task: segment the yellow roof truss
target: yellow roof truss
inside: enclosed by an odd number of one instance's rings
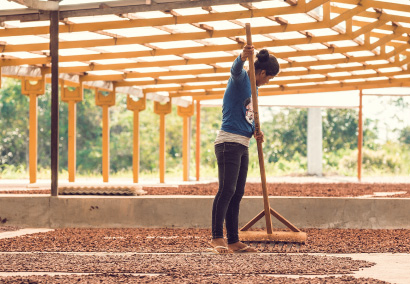
[[[146,93],[164,91],[172,97],[190,97],[203,100],[221,98],[229,76],[230,64],[239,54],[245,42],[245,23],[251,22],[254,46],[258,49],[267,48],[279,59],[282,71],[269,85],[260,88],[259,95],[272,95],[410,86],[410,2],[401,0],[382,1],[370,0],[306,0],[236,1],[228,0],[206,1],[137,1],[119,0],[115,1],[64,5],[64,0],[60,4],[60,43],[59,72],[66,82],[78,83],[81,79],[87,86],[98,86],[98,81],[108,88],[128,87],[120,90],[140,89]],[[29,8],[0,10],[0,64],[4,76],[33,76],[42,72],[50,73],[49,30],[49,13],[46,9],[55,9],[55,4],[38,3],[51,1],[15,0]],[[24,67],[31,71],[22,74]],[[36,68],[43,71],[32,73]]]

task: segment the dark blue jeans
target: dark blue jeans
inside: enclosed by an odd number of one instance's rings
[[[224,220],[226,225],[228,245],[239,241],[238,232],[238,222],[240,202],[244,194],[244,190],[248,171],[249,156],[248,147],[238,143],[225,142],[220,144],[215,145],[215,152],[218,164],[219,188],[213,203],[212,216],[212,238],[223,238],[223,226]]]

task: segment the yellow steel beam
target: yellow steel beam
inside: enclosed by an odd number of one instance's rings
[[[297,5],[297,6],[270,8],[239,11],[214,13],[210,14],[205,14],[165,17],[146,19],[141,19],[123,20],[102,22],[70,24],[60,27],[60,33],[94,31],[98,31],[110,29],[121,29],[141,27],[147,27],[168,25],[181,24],[186,24],[202,22],[208,22],[228,20],[243,19],[255,17],[263,17],[275,15],[284,15],[303,12],[303,7]],[[0,37],[31,35],[40,35],[49,33],[49,29],[48,25],[43,27],[13,28],[0,30]]]
[[[263,88],[258,91],[259,96],[268,96],[290,94],[317,93],[315,92],[333,92],[349,90],[368,89],[376,88],[393,87],[400,87],[409,85],[409,81],[408,77],[403,79],[386,79],[374,81],[356,82],[352,82],[348,83],[344,82],[327,84],[317,84],[303,87],[299,86],[281,86],[273,88]],[[198,99],[202,100],[211,99],[218,99],[223,97],[224,91],[207,91],[191,93],[192,97],[196,100]],[[169,97],[175,97],[186,96],[188,92],[171,92]]]
[[[296,90],[281,90],[273,91],[261,94],[261,96],[274,96],[294,94],[300,94],[321,93],[325,93],[341,91],[358,90],[358,86],[338,86],[334,87],[321,87],[316,89]],[[391,83],[375,84],[371,84],[363,86],[363,89],[383,88],[394,87],[402,87],[410,85],[403,82],[401,83]],[[221,94],[200,94],[195,96],[194,99],[203,101],[208,100],[223,99],[223,93]]]
[[[60,49],[77,48],[86,48],[102,46],[124,45],[131,44],[142,44],[160,42],[192,40],[198,40],[210,38],[231,37],[233,38],[246,35],[244,29],[230,29],[228,30],[214,30],[212,36],[206,31],[184,33],[166,34],[164,35],[140,36],[121,38],[100,39],[62,42],[60,44]],[[39,51],[48,50],[48,43],[38,43],[36,44],[4,45],[3,52]],[[319,22],[314,23],[308,23],[289,25],[287,26],[286,31],[295,31],[307,29],[321,29],[326,27],[323,23]],[[263,34],[283,32],[283,27],[279,26],[270,26],[266,27],[258,27],[252,28],[253,34]]]
[[[244,35],[243,29],[232,29],[230,30],[213,31],[212,37],[208,32],[179,33],[173,34],[138,37],[117,38],[109,39],[104,39],[76,41],[68,41],[60,43],[60,49],[75,48],[85,48],[101,46],[123,45],[132,44],[140,44],[171,41],[194,40],[206,39],[210,37],[216,38],[223,37],[235,37]],[[48,50],[48,43],[41,43],[37,44],[5,45],[3,52],[14,52]],[[307,23],[290,25],[286,25],[286,31],[295,31],[311,29],[321,29],[327,27],[321,22],[314,23]],[[252,29],[253,34],[263,34],[283,32],[284,31],[282,26],[274,26],[270,27],[257,27]],[[335,41],[348,39],[349,38],[338,39],[337,36],[323,37],[314,37],[314,42]],[[290,40],[282,40],[283,43],[291,41],[290,45],[310,43],[305,41],[300,42],[300,39],[292,39]],[[403,28],[405,32],[407,28]],[[350,13],[350,11],[344,13]]]
[[[373,0],[369,1],[357,0],[332,0],[332,2],[336,2],[340,3],[358,5],[360,2],[360,4],[365,3],[370,6],[374,8],[385,9],[393,10],[403,12],[409,12],[409,5],[404,4],[394,3],[386,1],[379,1]]]
[[[218,62],[232,62],[237,56],[227,56],[225,57],[206,58],[194,59],[186,59],[165,61],[152,63],[153,62],[122,63],[124,64],[111,64],[97,65],[74,67],[63,67],[59,69],[61,73],[74,73],[91,71],[104,70],[111,70],[133,68],[139,68],[156,66],[159,67],[163,67],[183,65],[192,64],[214,64]],[[308,68],[312,66],[317,66],[324,65],[345,63],[360,62],[379,60],[387,60],[392,56],[392,52],[384,55],[357,57],[323,60],[318,61],[296,62],[292,62],[284,64],[281,64],[281,68],[298,67],[304,67]],[[203,71],[204,74],[206,71]]]
[[[386,13],[388,12],[383,11],[383,13],[381,17],[380,13],[369,11],[362,11],[360,15],[361,17],[377,19],[381,18],[383,20],[393,21],[397,22],[410,23],[410,17],[402,15],[394,15]],[[332,6],[332,12],[337,13],[344,13],[350,10],[345,8],[340,7]],[[354,23],[363,23],[365,22],[357,21],[355,19]]]
[[[87,75],[83,76],[85,81],[97,81],[101,80],[103,81],[108,80],[117,81],[121,81],[125,79],[151,77],[155,79],[160,79],[160,77],[175,76],[181,76],[210,74],[227,73],[229,77],[230,68],[222,67],[224,68],[216,68],[207,70],[201,69],[178,71],[168,71],[145,73],[137,72],[127,73],[123,75]],[[340,67],[333,68],[315,69],[310,69],[298,71],[286,71],[286,68],[281,72],[281,76],[297,76],[315,74],[327,74],[327,73],[344,71],[348,72],[353,71],[375,69],[393,67],[401,67],[391,63],[386,63],[384,64],[376,64],[368,66],[369,65],[353,66],[340,68]],[[136,80],[132,85],[137,85],[140,83]],[[390,55],[394,57],[394,54]],[[122,82],[128,82],[127,80]]]
[[[377,41],[370,45],[370,49],[372,50],[379,46],[384,45],[389,42],[399,37],[401,37],[402,33],[400,28],[396,30],[398,31],[390,35],[387,35],[381,38]],[[397,50],[401,49],[401,51],[403,51],[410,47],[410,44],[408,43],[406,44],[404,44],[400,47],[395,48],[395,50]],[[408,47],[403,49],[402,48],[406,46]],[[409,40],[410,42],[410,37]]]
[[[129,52],[109,53],[93,54],[69,56],[60,56],[59,62],[82,61],[86,61],[121,58],[130,58],[144,56],[166,55],[177,54],[222,51],[229,51],[243,48],[241,43],[237,43],[235,44],[195,47],[170,49],[159,49],[144,51]],[[360,30],[355,32],[352,36],[347,35],[341,36],[338,35],[329,37],[318,37],[301,39],[279,40],[258,42],[254,44],[256,48],[262,48],[272,46],[285,46],[299,44],[317,43],[330,41],[347,40],[355,38],[370,28],[370,25],[376,25],[379,29],[390,30],[394,31],[396,28],[391,26],[385,25],[382,27],[373,23],[369,24],[358,22],[355,24],[363,26]],[[37,64],[49,64],[51,60],[50,57],[45,57],[41,58],[15,59],[2,58],[0,62],[1,66],[13,66],[26,64],[30,65]],[[305,29],[309,23],[306,24],[288,25],[286,31],[295,31]],[[6,45],[5,50],[13,49],[12,50],[28,51],[27,45]],[[385,37],[385,34],[377,33],[372,33],[371,36],[380,38]],[[410,33],[410,29],[408,28],[400,27],[402,33]],[[313,23],[316,27],[314,28],[322,28],[324,27],[322,23]],[[406,37],[400,35],[398,40],[407,41]],[[259,30],[260,33],[269,33],[269,31]],[[388,45],[395,45],[393,42]],[[278,29],[282,27],[274,27]],[[382,24],[384,21],[380,21]]]
[[[388,21],[386,20],[379,20],[372,23],[366,25],[362,27],[358,30],[352,33],[352,37],[353,39],[356,38],[361,35],[364,34],[371,32],[372,30],[380,27],[381,26],[385,25]]]
[[[338,81],[349,80],[364,79],[382,77],[390,77],[394,76],[410,74],[410,71],[406,71],[392,72],[384,72],[382,73],[378,72],[375,74],[351,75],[352,76],[333,76],[335,77],[328,76],[320,78],[299,79],[291,80],[280,80],[280,76],[275,80],[271,80],[271,85],[279,85],[283,86],[291,84],[300,84],[317,83],[331,81]],[[206,89],[226,88],[226,83],[220,83],[210,85],[209,84],[199,85],[183,85],[179,87],[162,87],[159,84],[158,87],[149,87],[144,89],[145,92],[166,91],[170,92],[199,90]],[[258,90],[263,90],[269,87],[265,87]],[[300,88],[305,88],[305,86],[300,86]]]
[[[227,83],[223,82],[214,84],[206,84],[206,82],[219,81],[226,81],[229,79],[229,75],[221,77],[203,77],[174,79],[162,80],[154,80],[134,82],[118,82],[115,86],[132,86],[136,85],[140,87],[148,85],[150,86],[154,85],[169,84],[176,83],[184,84],[183,87],[165,87],[160,90],[167,90],[172,91],[179,88],[185,90],[203,89],[216,88],[225,87]],[[292,80],[281,80],[280,81],[281,77],[271,81],[271,84],[276,85],[282,85],[298,83],[307,83],[320,82],[334,80],[342,80],[362,78],[368,78],[384,76],[388,77],[393,76],[406,74],[410,74],[410,71],[401,71],[397,72],[388,72],[372,74],[366,74],[355,76],[352,75],[348,76],[327,76],[325,73],[323,78],[314,78],[308,79],[300,78]],[[201,82],[205,82],[205,84],[192,86],[190,85],[185,85],[185,83],[191,83],[193,82],[197,83]],[[334,69],[333,70],[334,73],[339,72],[345,72],[344,70]],[[149,88],[144,90],[149,92],[157,88]],[[285,74],[281,74],[282,76]]]
[[[364,4],[361,5],[356,7],[352,9],[350,9],[346,11],[330,21],[330,27],[335,26],[340,23],[357,15],[366,10],[369,6]],[[365,2],[369,2],[367,1],[362,1]]]

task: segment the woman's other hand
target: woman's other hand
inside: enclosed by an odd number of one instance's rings
[[[252,45],[245,45],[241,54],[241,59],[242,61],[246,61],[246,59],[247,59],[251,56],[253,56],[254,52],[254,46]]]
[[[254,135],[256,140],[261,143],[265,142],[264,141],[264,134],[261,130],[259,131],[255,131]]]

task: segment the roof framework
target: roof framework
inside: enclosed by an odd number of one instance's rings
[[[59,4],[60,16],[59,72],[62,79],[76,85],[80,80],[90,87],[97,87],[135,94],[165,92],[174,98],[180,97],[201,100],[222,98],[229,75],[230,65],[239,54],[245,42],[245,23],[251,23],[255,49],[267,48],[279,59],[282,72],[270,84],[259,89],[260,96],[410,86],[410,5],[409,1],[341,0],[233,1],[229,0],[205,1],[135,1],[122,0],[116,1],[64,5],[65,0]],[[0,10],[0,64],[3,76],[38,76],[42,73],[50,74],[51,58],[49,48],[49,11],[30,8]],[[50,1],[14,0],[29,7],[36,7],[43,2],[41,9],[55,9],[55,6],[43,7]]]

